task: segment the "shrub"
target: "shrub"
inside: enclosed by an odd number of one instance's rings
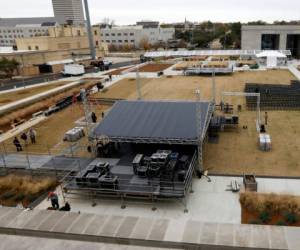
[[[257,219],[258,220],[253,220],[249,221],[249,224],[258,225],[263,223],[261,221]]]
[[[287,212],[288,213],[284,213],[283,215],[285,220],[288,224],[293,224],[297,222],[298,220],[298,219],[296,214]]]
[[[20,193],[18,194],[14,197],[14,199],[17,203],[18,202],[22,201],[25,197],[25,194],[24,193]]]
[[[15,196],[16,192],[14,190],[10,190],[6,192],[1,196],[1,199],[7,200]]]
[[[271,219],[271,217],[269,213],[270,212],[265,211],[263,212],[261,212],[259,216],[259,218],[264,224],[268,223]]]
[[[286,226],[286,223],[283,221],[279,221],[275,224],[278,226]]]

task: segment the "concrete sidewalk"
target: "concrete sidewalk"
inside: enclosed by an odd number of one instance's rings
[[[215,249],[225,249],[229,250],[242,249],[286,249],[299,250],[300,242],[300,228],[248,225],[240,225],[217,223],[205,223],[194,220],[190,220],[180,221],[168,219],[152,219],[134,216],[112,216],[67,212],[39,210],[25,211],[20,209],[4,207],[6,208],[0,208],[0,233],[5,234],[12,234],[20,236],[30,236],[46,238],[84,241],[91,242],[103,242],[113,244],[124,244],[132,246],[157,247],[210,250]]]

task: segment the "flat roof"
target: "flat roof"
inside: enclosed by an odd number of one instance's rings
[[[211,102],[205,102],[171,101],[118,101],[107,115],[102,121],[94,130],[91,136],[94,138],[98,138],[102,136],[108,137],[111,141],[143,143],[180,144],[198,145],[200,140],[206,132],[207,126],[206,126],[210,119]]]
[[[31,18],[0,18],[0,27],[16,27],[21,25],[25,25],[29,26],[33,25],[47,26],[44,24],[48,24],[50,26],[54,26],[56,23],[55,17],[33,17]]]

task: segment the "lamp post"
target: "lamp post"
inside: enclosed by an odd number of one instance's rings
[[[92,60],[95,60],[96,58],[96,53],[94,45],[94,41],[93,36],[91,24],[89,10],[88,4],[88,0],[84,0],[85,12],[87,24],[87,30],[88,34],[89,44]]]

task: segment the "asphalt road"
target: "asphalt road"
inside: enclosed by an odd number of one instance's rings
[[[58,74],[44,74],[40,76],[37,76],[29,78],[13,80],[8,80],[0,82],[0,91],[8,90],[10,89],[23,87],[38,84],[49,81],[58,80],[64,78],[66,78],[60,73],[56,73]],[[111,69],[133,65],[139,63],[139,61],[131,61],[127,62],[122,62],[113,64],[110,68]],[[86,69],[86,73],[90,73],[97,72],[94,68],[89,68],[91,69]]]

